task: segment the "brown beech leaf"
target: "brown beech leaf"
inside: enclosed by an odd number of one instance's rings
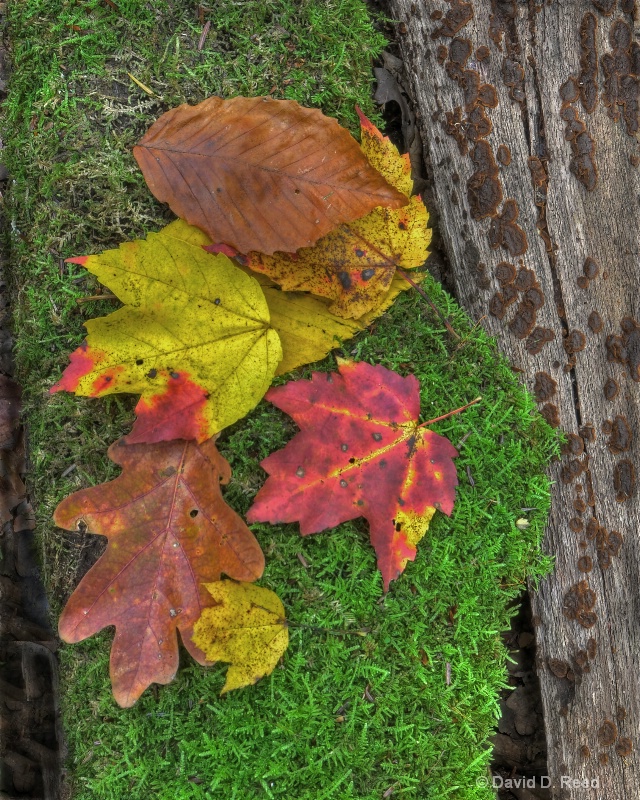
[[[291,252],[308,247],[338,225],[359,218],[378,206],[400,208],[408,200],[370,165],[350,133],[316,109],[304,108],[294,101],[238,97],[228,100],[212,97],[195,106],[182,105],[164,114],[154,123],[133,151],[151,191],[180,217],[204,230],[214,242],[232,247],[240,253],[255,251],[270,254],[276,251]]]
[[[120,440],[109,448],[109,457],[123,468],[122,474],[111,482],[74,493],[59,505],[53,518],[58,526],[73,531],[84,523],[90,532],[107,536],[107,550],[85,576],[68,601],[59,621],[60,638],[71,643],[86,639],[108,625],[115,625],[116,631],[111,652],[110,673],[115,700],[123,707],[130,707],[152,682],[166,684],[174,678],[178,665],[177,629],[191,655],[200,663],[207,663],[205,655],[192,643],[193,625],[213,600],[203,584],[219,580],[222,574],[241,581],[254,581],[262,575],[265,559],[255,538],[238,515],[223,500],[219,484],[230,481],[230,466],[217,450],[214,438],[200,444],[178,440],[153,444],[124,445]]]

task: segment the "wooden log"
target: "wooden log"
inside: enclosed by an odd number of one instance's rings
[[[528,0],[441,0],[431,3],[391,0],[401,51],[414,101],[442,236],[460,303],[491,332],[535,395],[547,420],[569,434],[562,460],[552,466],[553,504],[543,549],[555,556],[556,569],[532,597],[537,632],[538,660],[554,796],[574,800],[637,797],[640,788],[638,663],[640,656],[640,516],[636,477],[639,466],[640,296],[638,285],[640,242],[640,161],[639,132],[640,24],[635,0]]]

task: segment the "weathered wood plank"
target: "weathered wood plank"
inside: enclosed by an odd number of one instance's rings
[[[638,144],[640,89],[640,25],[635,0],[541,0],[540,5],[512,0],[446,0],[427,3],[391,0],[403,57],[420,116],[419,123],[444,242],[460,302],[498,338],[501,347],[538,397],[542,413],[571,436],[562,461],[552,466],[553,503],[544,549],[556,557],[556,570],[533,597],[550,767],[556,798],[637,798],[640,785],[639,741],[640,693],[637,664],[640,657],[640,509],[635,474],[638,470],[640,407],[640,291],[638,285],[640,242],[640,148]],[[567,779],[599,783],[599,790],[567,787]]]

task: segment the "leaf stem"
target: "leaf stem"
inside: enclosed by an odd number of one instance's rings
[[[454,330],[449,321],[442,313],[432,301],[420,285],[413,281],[407,272],[396,266],[397,273],[403,278],[416,290],[420,293],[427,302],[431,308],[441,320],[450,334],[456,339],[460,340],[461,338],[459,334]]]
[[[461,412],[474,405],[478,403],[482,400],[481,395],[470,402],[463,406],[438,417],[422,423],[416,427],[423,427],[428,426],[436,422],[443,420]]]
[[[103,294],[81,297],[76,299],[76,303],[80,304],[92,301],[109,300],[117,300],[116,295],[108,293]]]

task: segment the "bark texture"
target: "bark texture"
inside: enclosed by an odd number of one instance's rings
[[[532,390],[546,419],[569,435],[561,461],[552,466],[553,502],[544,549],[555,556],[556,568],[532,599],[554,797],[570,800],[636,798],[640,790],[639,740],[640,578],[639,498],[637,489],[640,374],[639,212],[640,208],[640,25],[635,0],[519,0],[439,0],[430,3],[390,0],[414,100],[441,230],[459,299],[474,319],[482,321]]]

